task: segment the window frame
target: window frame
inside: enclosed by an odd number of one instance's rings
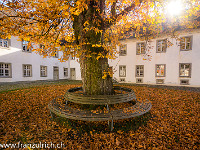
[[[25,64],[21,65],[23,66],[23,77],[32,77],[32,65],[30,64]],[[25,66],[30,66],[30,75],[28,76],[24,74],[25,68]],[[27,72],[26,71],[26,73],[27,73]]]
[[[3,69],[3,73],[4,75],[2,76],[0,76],[0,78],[12,78],[12,65],[13,64],[9,63],[0,62],[0,64],[3,64],[4,65]],[[9,75],[7,76],[5,76],[5,71],[6,70],[5,66],[7,64],[8,65],[8,69],[7,70],[9,70]]]
[[[167,49],[167,39],[159,39],[161,40],[157,40],[156,43],[156,53],[166,53]],[[165,47],[164,51],[158,51],[158,46],[159,42],[162,42],[160,41],[165,41],[164,45],[165,43],[165,46],[164,49]],[[162,46],[161,48],[163,48]]]
[[[59,54],[58,50],[56,50],[54,55],[53,58],[59,58]]]
[[[164,79],[156,79],[156,84],[164,84]],[[163,81],[161,82],[158,81]]]
[[[28,49],[28,45],[29,41],[22,40],[22,50],[24,52],[31,53],[32,51],[30,46]],[[26,46],[26,49],[24,51],[24,46]],[[23,42],[26,42],[25,45]]]
[[[136,83],[143,83],[143,78],[136,78]],[[141,82],[138,81],[141,80]]]
[[[137,42],[136,45],[136,55],[146,54],[145,53],[145,49],[146,51],[145,46],[146,48],[146,43],[144,42]],[[138,53],[138,50],[139,44],[144,44],[144,49],[142,53],[141,45],[140,48],[140,53]]]
[[[184,37],[180,37],[180,51],[187,51],[192,50],[193,42],[193,36],[182,36]],[[181,46],[182,42],[181,40],[182,38],[186,39],[184,38],[190,38],[190,48],[188,49],[182,49],[182,44]],[[184,45],[186,42],[187,41],[184,41]],[[186,48],[186,45],[185,46]]]
[[[123,44],[119,46],[119,56],[126,56],[127,54],[127,44]],[[123,53],[122,54],[122,52],[123,52]],[[125,52],[125,53],[124,54],[124,52]]]
[[[126,77],[126,65],[119,65],[119,77]],[[125,75],[121,75],[120,72],[120,67],[125,67]]]
[[[179,77],[187,78],[191,78],[192,68],[192,63],[179,63]],[[187,76],[181,76],[181,65],[189,65],[189,75]]]
[[[64,75],[63,73],[64,77],[68,77],[69,76],[68,73],[69,73],[68,68],[65,68],[64,66],[63,71]],[[67,69],[66,71],[64,70]],[[67,71],[67,75],[66,73]]]
[[[45,66],[41,65],[40,68],[40,77],[47,77],[47,66]],[[43,71],[42,68],[42,67],[46,67],[45,68]],[[42,72],[46,73],[45,74],[44,76]]]
[[[3,42],[0,42],[1,44],[0,43],[0,48],[9,48],[11,43],[10,39],[6,38],[8,39],[4,39],[0,38],[0,40]],[[3,46],[4,45],[4,41],[7,41],[7,47]]]
[[[155,76],[158,77],[166,77],[166,64],[156,64],[155,67]],[[159,65],[164,65],[164,75],[157,75],[157,66],[161,66]]]
[[[144,77],[144,65],[140,65],[136,65],[135,74],[136,77]],[[137,67],[141,67],[142,66],[143,68],[143,75],[137,75]],[[139,69],[139,72],[142,72],[140,70],[142,69]]]
[[[126,82],[125,78],[120,78],[120,81],[118,81],[122,83]]]
[[[70,60],[75,60],[75,53],[74,48],[71,48],[70,51]]]
[[[187,79],[181,79],[180,81],[180,85],[190,85],[189,80]],[[185,81],[187,83],[182,83],[182,81]]]
[[[71,56],[71,60],[75,60],[75,56],[69,55]]]

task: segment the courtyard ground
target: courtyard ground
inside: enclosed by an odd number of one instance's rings
[[[200,145],[200,118],[200,93],[198,88],[186,88],[182,89],[178,87],[173,87],[173,88],[162,86],[157,87],[151,86],[129,85],[130,84],[122,85],[134,90],[138,100],[149,99],[152,104],[152,108],[150,112],[141,117],[138,117],[124,120],[114,121],[114,129],[111,133],[106,122],[91,122],[75,121],[64,119],[60,119],[52,120],[47,106],[50,100],[65,93],[70,88],[80,86],[81,82],[76,82],[56,81],[58,82],[48,81],[50,82],[30,83],[16,83],[0,84],[1,89],[0,96],[0,148],[7,146],[2,144],[20,144],[28,144],[30,150],[31,145],[40,143],[47,144],[51,143],[56,144],[62,143],[66,149],[178,149],[198,149]]]

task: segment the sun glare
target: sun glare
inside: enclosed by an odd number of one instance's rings
[[[167,5],[166,9],[166,13],[172,16],[177,16],[181,14],[184,8],[183,4],[181,0],[173,0],[169,1],[169,3]]]

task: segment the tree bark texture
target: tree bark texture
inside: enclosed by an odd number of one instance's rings
[[[80,58],[81,74],[83,85],[83,90],[84,94],[89,95],[109,95],[113,94],[113,88],[112,77],[109,76],[109,75],[104,79],[102,78],[103,74],[103,72],[108,70],[108,59],[104,58],[101,58],[98,60],[94,57],[87,58],[83,55],[81,59]]]
[[[83,84],[83,88],[84,94],[89,95],[108,95],[113,94],[113,90],[112,77],[108,76],[104,79],[102,78],[104,72],[108,71],[109,66],[108,63],[108,59],[106,58],[101,58],[97,59],[97,54],[102,53],[100,54],[106,55],[106,52],[103,47],[93,47],[92,45],[98,44],[99,45],[103,44],[104,40],[103,36],[105,31],[105,27],[104,23],[102,19],[102,13],[104,13],[105,5],[105,0],[95,1],[97,0],[92,0],[88,1],[88,9],[84,11],[80,14],[78,16],[74,16],[73,28],[74,30],[76,42],[77,45],[81,45],[82,49],[84,49],[85,50],[81,56],[80,59],[81,75]],[[86,21],[87,23],[87,28],[89,28],[89,30],[84,30],[85,26],[84,25]],[[97,33],[93,28],[96,28],[102,31]]]

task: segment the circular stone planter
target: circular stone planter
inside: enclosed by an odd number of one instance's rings
[[[152,106],[150,102],[148,100],[141,102],[137,101],[136,98],[134,91],[128,88],[120,87],[115,85],[114,89],[117,94],[115,95],[97,95],[89,96],[83,95],[82,91],[82,87],[73,88],[68,90],[64,96],[58,97],[51,101],[48,106],[51,112],[57,115],[57,116],[64,117],[70,119],[86,121],[107,121],[111,120],[111,130],[113,130],[113,120],[123,119],[130,118],[142,115],[146,113],[150,110]],[[107,111],[99,111],[101,112],[96,111],[79,109],[71,107],[68,105],[68,101],[75,103],[82,104],[103,105],[107,105]],[[132,102],[130,101],[135,101],[135,103],[128,107],[122,109],[110,110],[109,107],[110,104],[117,104],[127,102]],[[61,99],[67,103],[64,106],[59,104],[58,101]],[[78,92],[80,93],[75,93]]]

